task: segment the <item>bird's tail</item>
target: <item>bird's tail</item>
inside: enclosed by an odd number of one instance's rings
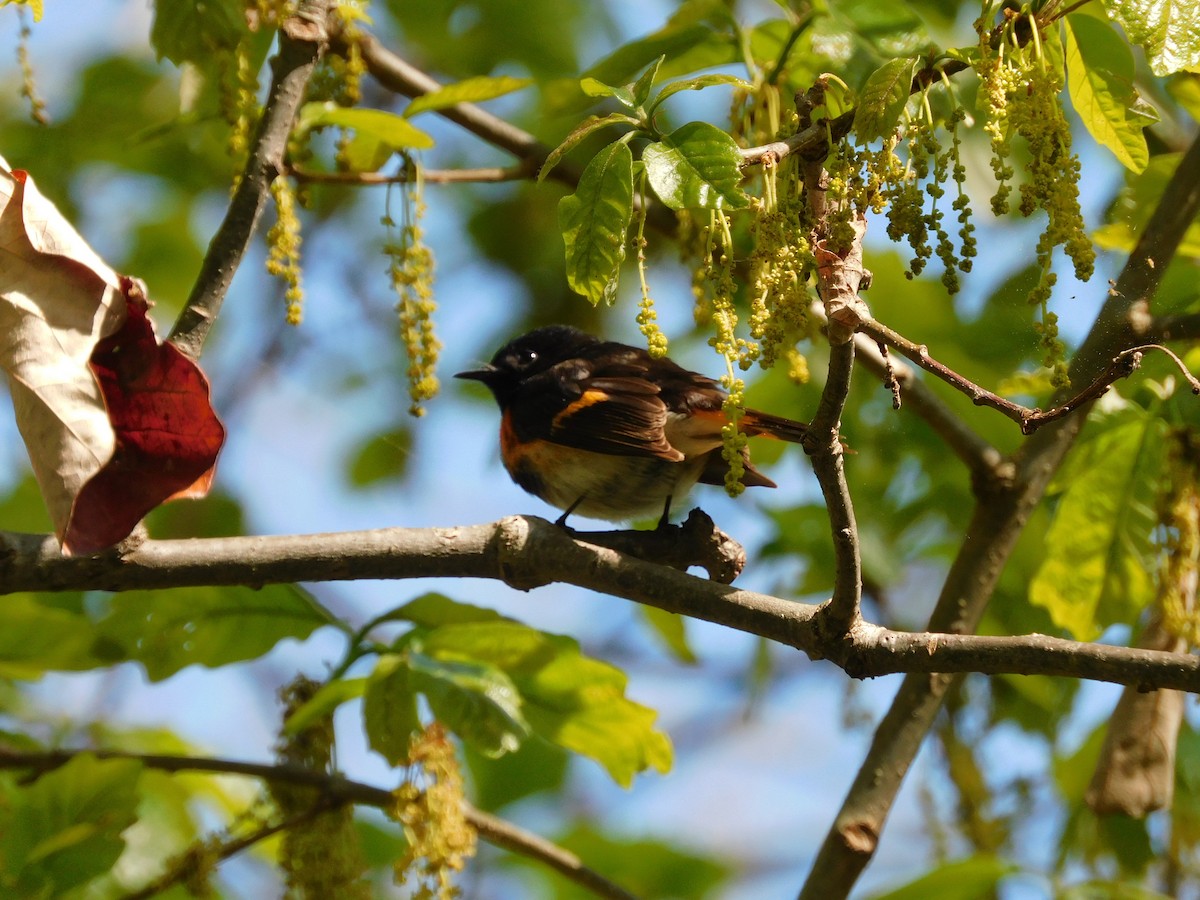
[[[795,443],[803,443],[809,429],[806,424],[753,409],[747,409],[739,423],[742,430],[749,436],[767,436]]]

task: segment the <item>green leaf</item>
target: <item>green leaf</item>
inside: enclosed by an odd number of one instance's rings
[[[303,106],[298,119],[297,130],[303,132],[320,127],[335,126],[352,129],[359,135],[366,135],[395,150],[408,149],[428,149],[434,147],[434,139],[425,132],[419,129],[402,116],[376,109],[349,108],[338,106],[331,101],[307,103]]]
[[[1103,5],[1110,18],[1120,24],[1130,42],[1144,49],[1154,74],[1164,76],[1187,69],[1200,68],[1200,20],[1192,3],[1175,0],[1103,0]]]
[[[1107,223],[1095,231],[1093,238],[1099,247],[1128,253],[1132,250],[1151,214],[1159,205],[1170,179],[1179,165],[1182,155],[1177,153],[1155,154],[1141,174],[1127,173],[1127,183],[1107,213]],[[1187,230],[1176,252],[1177,257],[1200,258],[1200,223],[1193,222]]]
[[[407,760],[411,737],[421,726],[410,671],[404,656],[396,654],[385,654],[379,658],[375,669],[367,681],[363,705],[363,720],[369,746],[384,757],[393,766]]]
[[[1000,880],[1017,870],[1017,865],[988,855],[980,855],[947,863],[900,888],[880,894],[874,895],[874,900],[989,900],[995,896]]]
[[[431,592],[414,599],[376,621],[406,621],[429,628],[435,628],[442,625],[472,622],[491,622],[500,621],[505,618],[495,610],[455,601],[439,593]]]
[[[650,626],[663,644],[677,660],[688,664],[695,664],[698,660],[687,639],[685,617],[648,606],[638,606],[642,617]]]
[[[404,426],[385,430],[373,435],[358,447],[349,466],[348,476],[350,484],[357,489],[377,485],[381,482],[402,478],[406,471],[412,444],[412,432]]]
[[[631,87],[635,107],[639,107],[646,103],[653,85],[657,79],[659,71],[665,59],[665,55],[660,55],[643,73]]]
[[[403,113],[404,117],[409,118],[424,112],[442,109],[461,103],[476,103],[490,100],[523,89],[533,83],[533,79],[508,76],[493,77],[481,76],[469,78],[447,85],[416,98],[407,106]]]
[[[523,715],[535,732],[551,742],[599,762],[620,785],[629,786],[634,775],[650,767],[666,772],[670,767],[673,755],[668,737],[653,728],[656,712],[625,698],[626,677],[618,668],[584,656],[573,639],[550,635],[514,622],[455,624],[436,629],[423,638],[423,651],[440,658],[483,660],[507,674],[521,694]]]
[[[890,135],[896,127],[910,96],[913,76],[917,65],[917,59],[903,57],[890,60],[874,72],[868,79],[861,92],[860,100],[855,112],[854,130],[860,142],[867,143]]]
[[[664,77],[676,69],[670,62],[688,60],[682,67],[684,71],[733,61],[735,46],[729,35],[716,30],[708,23],[681,23],[669,24],[656,32],[622,46],[590,68],[584,75],[607,84],[624,83],[660,57],[664,57],[668,64],[659,69]]]
[[[612,97],[620,103],[630,109],[634,109],[638,104],[631,89],[626,86],[612,86],[590,77],[585,77],[580,80],[580,87],[584,94],[591,97]]]
[[[435,717],[485,755],[499,755],[516,750],[531,731],[522,712],[521,696],[507,675],[496,667],[483,662],[460,659],[448,660],[413,651],[407,658],[412,688],[424,694]]]
[[[244,35],[248,34],[240,3],[230,0],[156,0],[154,7],[155,12],[150,37],[159,59],[166,58],[177,65],[187,62],[196,63],[203,69],[211,68],[214,54],[233,50]]]
[[[683,91],[700,90],[710,86],[725,85],[733,85],[748,89],[753,86],[744,79],[732,75],[722,74],[710,74],[673,82],[664,86],[648,109],[648,115],[653,115],[654,111],[668,98]]]
[[[561,789],[568,770],[569,754],[561,748],[534,735],[523,742],[516,752],[495,758],[485,756],[465,746],[464,760],[470,772],[473,800],[482,809],[494,811],[531,795]]]
[[[639,125],[638,120],[623,113],[613,113],[602,117],[594,115],[590,116],[577,126],[547,157],[538,174],[538,181],[542,181],[557,164],[561,161],[562,157],[588,136],[596,131],[614,124],[625,124],[635,127]]]
[[[130,591],[113,596],[110,613],[95,626],[100,634],[120,646],[128,658],[142,662],[151,681],[161,680],[192,664],[216,667],[261,656],[285,638],[304,639],[320,626],[334,624],[337,620],[303,590],[293,585],[269,585],[258,591],[243,587],[204,587],[158,591]]]
[[[1046,608],[1057,625],[1071,632],[1078,640],[1092,640],[1109,624],[1130,621],[1155,595],[1152,532],[1156,524],[1155,507],[1164,476],[1166,425],[1160,418],[1134,411],[1118,417],[1096,437],[1090,465],[1082,467],[1061,498],[1045,540],[1045,557],[1030,586],[1030,602]]]
[[[1135,112],[1139,100],[1134,84],[1134,61],[1128,45],[1107,23],[1088,15],[1066,16],[1065,45],[1069,93],[1074,107],[1084,125],[1096,141],[1111,150],[1124,167],[1136,172],[1144,171],[1150,156],[1142,130],[1154,120]]]
[[[575,193],[559,200],[558,215],[566,249],[566,271],[570,287],[596,305],[603,299],[611,303],[615,299],[621,263],[625,255],[625,237],[633,213],[632,157],[628,146],[618,141],[601,150],[586,167]]]
[[[649,181],[660,199],[672,209],[741,209],[749,203],[740,186],[740,153],[732,137],[711,124],[693,121],[680,127],[660,142],[648,145],[642,152]]]
[[[0,630],[0,678],[33,679],[48,671],[83,670],[107,664],[108,660],[97,659],[92,652],[95,631],[93,623],[83,614],[47,605],[34,594],[11,594],[3,599],[3,626]]]
[[[137,785],[141,767],[135,760],[98,760],[89,754],[79,754],[61,767],[38,778],[30,787],[10,790],[0,803],[0,893],[7,897],[60,897],[69,889],[86,882],[110,869],[125,848],[121,833],[135,821],[138,802]]]
[[[343,703],[362,697],[367,687],[367,678],[334,679],[321,686],[313,696],[290,714],[284,724],[284,734],[288,736],[299,734],[319,720],[329,715]]]

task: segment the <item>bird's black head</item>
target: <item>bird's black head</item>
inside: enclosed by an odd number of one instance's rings
[[[488,365],[475,369],[458,373],[454,377],[480,381],[489,387],[502,406],[509,400],[522,380],[542,372],[563,361],[575,357],[587,347],[599,343],[599,339],[570,326],[553,325],[537,329],[514,339],[497,351]]]

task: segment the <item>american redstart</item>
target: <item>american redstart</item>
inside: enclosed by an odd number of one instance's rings
[[[505,344],[487,365],[455,376],[483,382],[493,392],[502,412],[500,443],[503,464],[518,486],[565,512],[557,521],[561,526],[571,513],[615,522],[662,512],[660,527],[667,523],[672,498],[682,498],[696,482],[722,485],[729,465],[722,457],[725,393],[716,380],[687,370],[666,358],[653,358],[645,349],[600,339],[572,327],[557,325],[536,329]],[[763,435],[802,443],[806,425],[748,408],[739,421],[739,430],[750,436]],[[754,467],[744,452],[744,485],[774,487],[774,483]]]

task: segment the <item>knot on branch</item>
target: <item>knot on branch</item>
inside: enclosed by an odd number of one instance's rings
[[[573,532],[573,536],[589,544],[604,547],[629,556],[684,571],[693,566],[703,567],[712,581],[722,584],[729,584],[740,574],[746,564],[746,552],[740,543],[716,527],[711,517],[698,508],[693,508],[682,525],[667,525],[651,531],[625,530],[594,532]]]

